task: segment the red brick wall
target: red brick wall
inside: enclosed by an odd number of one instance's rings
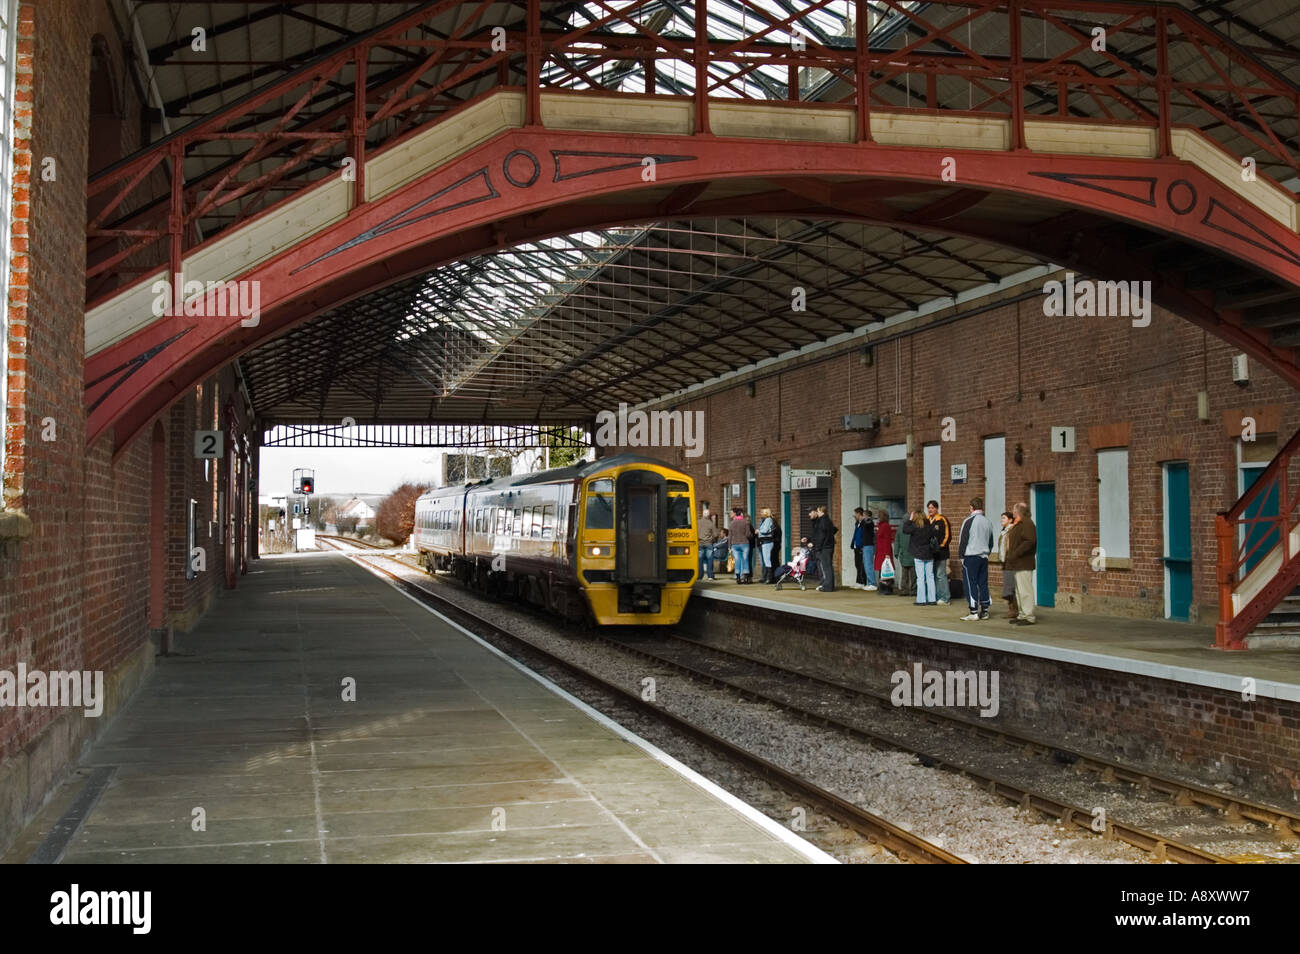
[[[4,497],[0,528],[11,535],[0,539],[0,669],[14,670],[21,661],[31,670],[103,670],[108,698],[104,717],[89,720],[78,709],[0,708],[0,851],[39,806],[77,757],[82,745],[106,723],[148,672],[153,654],[149,633],[150,427],[119,449],[111,432],[87,449],[83,389],[86,201],[91,37],[108,39],[117,71],[123,62],[107,3],[82,0],[43,0],[20,7],[13,232]],[[199,413],[191,399],[168,412],[169,507],[193,494],[200,500],[203,535],[212,516],[212,483],[197,487],[204,465],[192,458],[192,431]],[[190,625],[221,586],[221,550],[210,545],[207,571],[194,581],[184,581],[184,557],[176,551],[177,527],[169,523],[167,585],[176,624]],[[124,81],[123,152],[136,145],[124,139],[138,130],[139,103],[131,100],[132,86]],[[41,160],[55,159],[56,179],[41,180]],[[221,391],[232,393],[231,372],[226,371]]]
[[[166,557],[166,624],[180,630],[190,629],[224,585],[224,529],[219,522],[219,511],[227,491],[227,469],[225,460],[205,462],[194,457],[192,431],[225,428],[225,416],[214,426],[214,410],[221,410],[237,385],[233,371],[227,368],[207,380],[173,405],[164,415],[169,428]],[[187,580],[185,570],[188,557],[186,528],[187,503],[191,498],[197,501],[195,545],[205,550],[206,570]]]
[[[1084,611],[1144,616],[1163,616],[1163,506],[1161,460],[1190,460],[1194,575],[1193,615],[1208,621],[1216,613],[1214,515],[1237,500],[1234,444],[1223,421],[1252,410],[1278,430],[1283,443],[1300,427],[1300,399],[1279,379],[1252,361],[1249,387],[1231,383],[1230,361],[1234,348],[1158,308],[1148,328],[1134,328],[1126,318],[1045,318],[1036,282],[1027,300],[1002,304],[948,323],[925,327],[926,318],[892,341],[878,332],[871,367],[862,365],[862,339],[838,356],[811,355],[753,375],[754,395],[749,397],[744,383],[673,406],[705,412],[704,453],[692,460],[679,451],[660,452],[696,478],[698,494],[720,506],[724,484],[743,483],[746,465],[756,466],[758,506],[780,511],[780,462],[799,468],[825,466],[834,472],[830,514],[841,521],[839,466],[843,451],[902,443],[911,432],[916,450],[908,462],[909,495],[915,504],[923,503],[922,444],[941,441],[943,417],[955,419],[957,440],[941,444],[942,501],[955,529],[968,512],[967,501],[984,486],[983,438],[1005,434],[1007,506],[1028,498],[1030,482],[1056,481],[1059,594],[1081,594]],[[1128,426],[1131,568],[1094,572],[1088,562],[1098,541],[1097,459],[1088,429],[1118,424]],[[889,414],[890,422],[873,435],[842,431],[840,415],[866,412]],[[1049,452],[1049,427],[1075,426],[1078,447],[1072,455]],[[968,464],[968,483],[952,485],[948,467],[956,462]],[[1210,420],[1197,418],[1197,391],[1209,391]],[[1024,449],[1022,466],[1011,460],[1018,443]],[[991,585],[1000,593],[1000,570],[994,569]]]

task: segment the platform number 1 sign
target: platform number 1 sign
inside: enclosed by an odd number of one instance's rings
[[[1070,453],[1075,451],[1075,427],[1052,427],[1051,432],[1051,451],[1062,453]]]
[[[223,457],[224,447],[224,431],[196,431],[194,435],[194,457],[202,459],[219,459]]]

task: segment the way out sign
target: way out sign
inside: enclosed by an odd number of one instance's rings
[[[196,431],[194,435],[194,457],[202,459],[221,459],[224,455],[224,431]]]

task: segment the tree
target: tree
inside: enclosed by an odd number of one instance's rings
[[[566,429],[561,427],[553,427],[546,430],[543,435],[543,444],[549,448],[549,469],[569,466],[581,460],[586,450],[585,435],[582,430],[575,428]]]
[[[507,454],[495,454],[491,456],[485,456],[481,454],[447,453],[443,455],[443,472],[445,476],[445,483],[449,486],[461,485],[467,482],[510,475],[512,471],[512,457]],[[468,478],[466,474],[466,465],[468,461]]]
[[[429,489],[428,485],[408,483],[398,486],[380,504],[376,511],[375,528],[379,536],[387,539],[400,546],[406,543],[414,529],[414,512],[416,499]]]

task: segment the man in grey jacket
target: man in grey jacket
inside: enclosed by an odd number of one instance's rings
[[[970,514],[962,524],[959,539],[959,557],[961,561],[963,581],[970,611],[963,621],[983,620],[988,618],[991,601],[988,585],[988,556],[997,542],[991,523],[983,512],[984,502],[982,497],[975,497],[970,502]]]

